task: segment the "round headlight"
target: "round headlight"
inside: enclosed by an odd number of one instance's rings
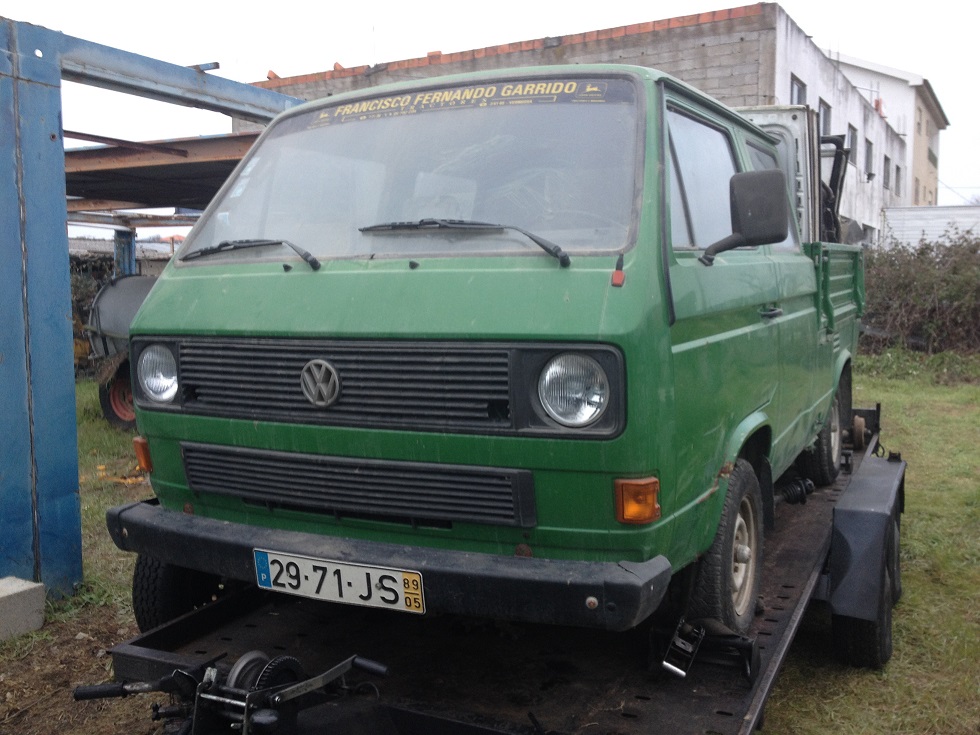
[[[144,394],[153,401],[160,403],[168,403],[172,401],[178,391],[177,370],[176,361],[172,352],[167,348],[161,345],[152,345],[144,349],[140,355],[137,366],[137,378]]]
[[[603,369],[593,358],[579,354],[565,353],[557,356],[548,362],[540,375],[538,383],[538,393],[542,406],[550,417],[562,425],[570,427],[584,427],[596,421],[608,406],[610,394],[609,381]]]

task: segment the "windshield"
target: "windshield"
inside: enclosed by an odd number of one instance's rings
[[[291,243],[320,259],[517,254],[541,257],[543,251],[520,230],[555,243],[570,254],[622,251],[631,241],[636,197],[638,124],[633,83],[622,79],[541,79],[533,82],[483,84],[404,93],[327,106],[282,119],[271,130],[188,238],[181,259],[198,250],[214,249],[201,264],[220,258],[253,261],[296,257],[285,247],[216,248],[219,244],[260,239]],[[378,225],[430,219],[475,221],[498,224],[504,228],[395,228],[360,231]]]

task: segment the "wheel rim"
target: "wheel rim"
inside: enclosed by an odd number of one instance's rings
[[[842,429],[840,419],[839,399],[835,398],[832,404],[830,419],[830,430],[831,456],[835,467],[839,465],[841,453],[842,441]]]
[[[132,391],[128,380],[118,377],[109,384],[108,394],[110,406],[117,417],[124,421],[130,422],[135,420],[135,414],[133,403]]]
[[[752,594],[756,572],[756,562],[758,550],[757,528],[754,509],[748,498],[742,498],[734,528],[732,567],[732,602],[737,616],[743,616],[748,612],[752,603]]]

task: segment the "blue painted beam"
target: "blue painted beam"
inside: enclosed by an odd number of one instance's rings
[[[60,114],[60,72],[55,59],[36,55],[32,46],[24,56],[15,24],[0,24],[0,130],[0,204],[0,317],[4,326],[0,333],[0,551],[0,576],[9,574],[44,582],[52,595],[69,595],[82,576],[69,265],[65,205],[64,156]]]
[[[56,55],[63,79],[176,104],[206,109],[258,122],[267,122],[280,112],[303,101],[296,98],[262,88],[244,84],[137,54],[120,50],[24,23],[18,23],[22,47],[32,54],[35,49],[45,56]]]
[[[136,230],[122,230],[116,229],[114,235],[114,253],[115,275],[133,275],[137,274],[136,257]]]
[[[71,310],[60,93],[62,78],[184,105],[265,121],[301,100],[21,23],[0,18],[0,576],[12,575],[45,583],[51,595],[69,595],[82,578],[80,503],[78,477]],[[135,268],[131,251],[123,267]]]
[[[26,255],[22,246],[22,225],[19,209],[19,162],[13,136],[7,131],[13,131],[18,117],[15,111],[15,89],[10,52],[0,54],[0,128],[4,133],[0,138],[0,294],[0,316],[3,326],[0,332],[0,502],[0,575],[11,575],[26,579],[35,579],[32,486],[32,468],[28,427],[30,416],[27,400],[26,306],[23,297],[23,262]],[[10,28],[0,25],[0,49],[10,49]]]

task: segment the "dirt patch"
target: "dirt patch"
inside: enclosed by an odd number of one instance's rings
[[[123,699],[74,702],[71,693],[77,685],[101,683],[112,680],[111,657],[106,651],[114,644],[138,633],[133,619],[123,617],[112,607],[86,606],[68,621],[47,623],[37,634],[24,637],[0,658],[0,735],[123,735],[158,735],[163,732],[161,724],[150,720],[152,702],[165,700],[165,695],[143,695]]]

